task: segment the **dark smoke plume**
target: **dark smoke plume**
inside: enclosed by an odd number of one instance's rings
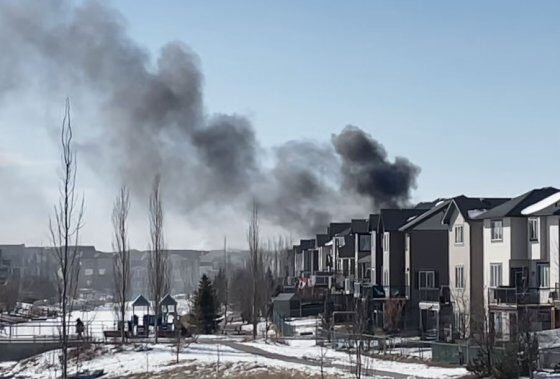
[[[96,120],[90,126],[95,132],[81,145],[92,167],[106,181],[111,181],[108,172],[127,183],[139,197],[146,199],[154,173],[162,173],[164,193],[172,200],[174,211],[195,214],[218,214],[225,209],[244,212],[252,199],[257,198],[262,205],[262,215],[269,222],[300,234],[319,231],[333,218],[364,216],[378,207],[404,205],[409,201],[411,189],[415,188],[419,168],[402,157],[390,162],[382,145],[357,127],[347,127],[327,144],[305,141],[291,141],[272,150],[273,166],[261,164],[267,153],[257,141],[253,127],[245,117],[237,115],[207,114],[204,110],[202,90],[203,80],[198,57],[182,42],[173,42],[164,46],[154,65],[147,52],[128,36],[122,16],[112,9],[93,1],[70,3],[62,0],[34,2],[9,0],[0,2],[0,98],[11,90],[25,88],[40,88],[46,92],[94,99]]]

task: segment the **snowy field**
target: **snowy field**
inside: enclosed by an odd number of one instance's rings
[[[347,352],[334,350],[329,348],[322,348],[316,345],[314,340],[300,340],[296,339],[286,341],[286,344],[265,343],[264,341],[250,342],[243,343],[246,345],[253,346],[274,353],[279,354],[312,360],[320,360],[322,356],[324,360],[334,364],[350,366],[354,364],[353,359]],[[363,366],[372,369],[428,378],[454,378],[463,376],[469,373],[464,368],[443,368],[417,363],[406,363],[380,359],[363,357]]]
[[[175,349],[172,345],[159,344],[150,346],[152,350],[144,352],[128,349],[124,351],[107,350],[99,351],[99,355],[88,361],[81,362],[79,367],[74,359],[70,367],[72,372],[78,369],[104,369],[108,377],[120,377],[136,374],[149,375],[146,377],[152,377],[157,374],[162,375],[169,371],[177,371],[186,372],[194,370],[199,374],[203,371],[220,374],[214,377],[238,377],[251,372],[258,372],[263,373],[272,372],[298,374],[304,377],[321,374],[319,368],[271,359],[247,353],[219,344],[211,344],[198,343],[190,345],[179,354],[179,361],[177,365]],[[58,350],[42,354],[6,368],[0,370],[0,375],[11,375],[29,378],[55,378],[61,375],[57,363]],[[335,369],[325,368],[325,373],[333,377],[351,377]]]
[[[233,338],[222,336],[199,336],[199,343],[193,343],[183,349],[179,355],[179,363],[176,363],[176,351],[174,346],[170,344],[149,345],[150,351],[137,351],[138,346],[128,346],[122,351],[117,347],[99,346],[91,353],[83,353],[79,363],[74,358],[69,366],[74,372],[80,369],[104,369],[108,377],[121,377],[129,375],[133,377],[154,377],[159,375],[171,377],[173,372],[181,377],[187,372],[207,373],[202,377],[242,377],[251,373],[258,377],[267,373],[274,373],[284,377],[320,377],[320,367],[312,364],[323,361],[326,377],[335,378],[351,377],[350,368],[354,366],[353,357],[346,353],[318,346],[311,340],[292,340],[285,344],[266,343],[262,341],[252,342],[241,342],[239,338]],[[458,378],[468,374],[464,368],[450,368],[432,367],[424,364],[397,362],[363,357],[363,368],[385,371],[402,375],[412,378]],[[28,378],[55,378],[61,373],[57,362],[58,350],[42,354],[15,364],[4,364],[0,369],[0,376],[20,376]],[[271,357],[258,352],[244,351],[238,345],[253,347],[265,352],[275,354]],[[292,357],[302,359],[299,363],[285,358]],[[375,376],[371,378],[379,379],[383,376]],[[83,356],[92,355],[89,359]]]

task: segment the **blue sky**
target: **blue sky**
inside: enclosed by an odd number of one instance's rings
[[[560,131],[560,1],[474,1],[159,1],[110,0],[109,4],[121,12],[131,38],[157,59],[161,46],[176,39],[185,43],[199,56],[204,78],[204,96],[206,112],[238,113],[251,119],[259,140],[267,148],[292,140],[308,139],[326,142],[349,123],[361,127],[384,145],[391,156],[404,156],[422,168],[412,200],[419,201],[462,194],[474,196],[514,196],[532,188],[560,184],[555,165]],[[12,220],[0,233],[0,242],[48,244],[46,221],[56,194],[57,147],[52,133],[59,125],[63,99],[43,99],[16,92],[0,101],[0,168],[27,178],[26,186],[12,184],[0,201],[0,213]],[[110,211],[115,190],[101,181],[86,164],[81,166],[80,185],[86,195],[88,224],[82,240],[110,250]],[[171,247],[220,247],[222,243],[200,237],[206,231],[188,224],[181,215],[169,223],[176,228],[169,233]],[[136,246],[145,249],[146,225],[144,204],[137,204],[131,227]],[[73,116],[79,126],[86,124],[95,111],[88,100],[73,97],[74,104],[82,102],[82,111]]]
[[[408,157],[422,168],[415,198],[422,199],[463,193],[473,195],[514,195],[531,187],[560,184],[552,164],[559,138],[560,62],[560,2],[478,1],[460,2],[330,1],[181,1],[143,2],[116,0],[112,3],[126,17],[131,35],[155,54],[161,45],[170,40],[183,40],[200,56],[205,78],[205,94],[208,111],[241,113],[250,117],[262,142],[266,145],[302,138],[326,140],[348,123],[358,125],[383,143],[390,154]]]

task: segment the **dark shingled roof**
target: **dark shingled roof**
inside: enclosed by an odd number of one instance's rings
[[[133,301],[132,306],[137,307],[149,307],[150,305],[149,301],[142,295],[138,295],[136,299]]]
[[[412,217],[415,217],[420,215],[426,211],[425,209],[382,209],[380,212],[380,222],[382,222],[385,231],[396,231],[401,227],[408,222],[412,221]]]
[[[504,203],[511,198],[481,198],[467,197],[463,195],[458,196],[453,198],[453,199],[459,211],[465,220],[471,219],[468,213],[469,210],[489,210],[494,208]]]
[[[164,296],[160,303],[160,306],[175,306],[177,305],[177,301],[170,295],[168,294]]]
[[[351,222],[351,232],[353,233],[364,234],[369,232],[368,221],[369,220],[361,219],[352,219]]]
[[[370,214],[369,217],[369,229],[370,231],[375,230],[377,230],[378,226],[379,218],[380,217],[379,214]]]
[[[522,216],[521,211],[531,205],[536,203],[553,194],[558,192],[558,189],[551,187],[544,187],[546,188],[534,189],[493,208],[477,217],[475,219],[483,219],[498,218]]]
[[[327,233],[331,239],[332,238],[336,235],[344,231],[349,228],[350,228],[351,224],[349,223],[330,223],[327,229]]]
[[[325,245],[330,239],[328,234],[317,234],[316,237],[316,241],[317,247],[320,247],[325,246]]]
[[[314,249],[315,247],[315,239],[304,239],[300,240],[300,246],[301,250],[305,250]]]

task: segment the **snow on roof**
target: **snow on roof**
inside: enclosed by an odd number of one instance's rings
[[[545,208],[555,203],[560,201],[560,192],[557,192],[545,198],[540,201],[529,206],[523,209],[521,212],[522,215],[529,215],[536,212],[540,211]]]
[[[406,219],[406,221],[407,223],[413,220],[418,216],[415,215],[413,216],[412,216]]]
[[[468,215],[469,218],[473,219],[477,217],[487,211],[486,209],[471,209],[467,211]]]

